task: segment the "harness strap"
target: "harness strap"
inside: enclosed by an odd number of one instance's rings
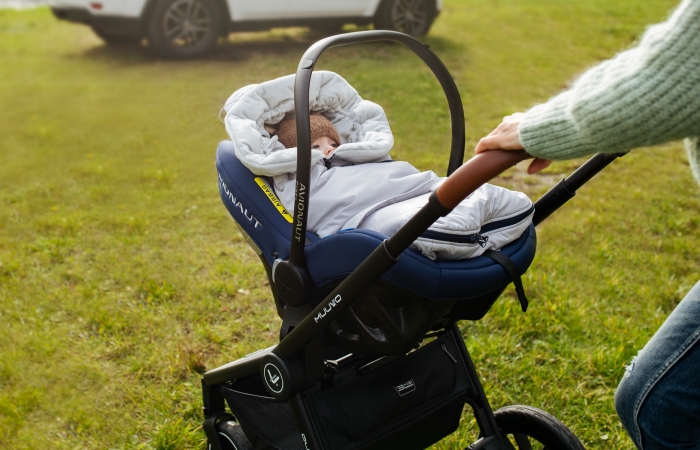
[[[513,282],[523,312],[526,312],[528,307],[528,302],[518,270],[518,269],[514,262],[508,257],[500,252],[492,250],[488,250],[483,253],[483,255],[489,257],[504,268]]]

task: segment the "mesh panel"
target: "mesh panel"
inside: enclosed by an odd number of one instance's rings
[[[243,422],[259,436],[279,449],[288,450],[306,450],[294,420],[292,412],[287,402],[275,400],[271,398],[248,394],[224,387],[222,390],[231,410],[238,419]]]

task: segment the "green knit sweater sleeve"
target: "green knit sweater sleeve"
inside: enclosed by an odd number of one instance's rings
[[[588,70],[566,91],[526,112],[519,128],[520,138],[524,148],[532,155],[548,159],[568,159],[599,152],[619,152],[678,139],[700,135],[700,0],[684,0],[667,22],[650,27],[636,46]]]

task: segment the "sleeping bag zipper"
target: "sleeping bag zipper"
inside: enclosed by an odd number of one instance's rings
[[[514,225],[524,220],[530,215],[534,213],[534,204],[528,210],[522,213],[512,217],[496,221],[483,225],[480,230],[480,233],[486,233],[494,231],[501,228]]]
[[[419,236],[421,238],[442,241],[465,244],[477,244],[484,248],[489,240],[488,236],[483,236],[479,233],[476,233],[468,235],[459,235],[431,230],[427,230]]]
[[[459,235],[450,233],[431,230],[427,230],[421,234],[420,238],[457,243],[477,244],[484,248],[488,242],[489,237],[482,234],[493,232],[501,228],[512,226],[524,220],[534,212],[534,204],[529,209],[524,212],[512,217],[492,222],[482,226],[479,232],[467,235]]]

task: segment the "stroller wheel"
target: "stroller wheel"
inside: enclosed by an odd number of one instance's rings
[[[493,414],[502,433],[506,435],[517,450],[586,450],[578,439],[566,426],[553,416],[546,412],[530,406],[512,405],[500,409]]]
[[[220,444],[222,450],[253,450],[252,444],[248,441],[239,424],[233,421],[224,421],[217,424],[216,426]],[[207,450],[212,450],[212,445],[208,443]]]

